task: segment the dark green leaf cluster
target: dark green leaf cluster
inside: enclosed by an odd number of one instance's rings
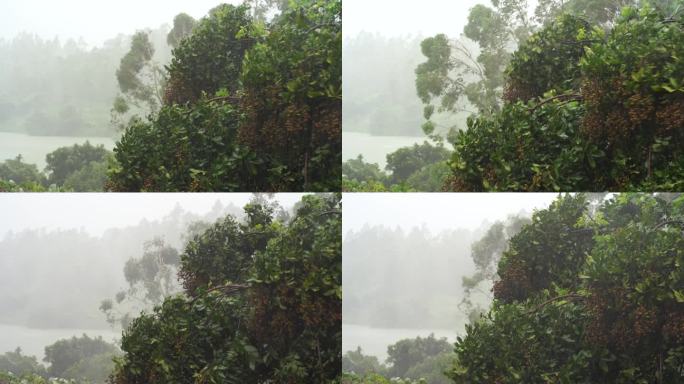
[[[251,27],[252,21],[249,16],[249,9],[246,5],[236,6],[228,4],[223,4],[210,11],[208,16],[203,18],[192,29],[192,24],[184,18],[176,21],[182,24],[180,33],[190,27],[193,33],[181,39],[178,46],[173,50],[173,58],[167,69],[169,78],[165,99],[166,104],[194,102],[200,99],[203,94],[214,95],[219,89],[227,89],[231,95],[238,90],[239,78],[245,53],[254,43],[254,37],[245,35],[244,30]]]
[[[405,147],[387,155],[387,163],[385,168],[390,174],[381,171],[376,163],[366,163],[361,155],[355,159],[347,160],[343,165],[343,190],[348,191],[416,191],[440,191],[450,173],[447,161],[451,153],[440,143],[434,145],[426,141],[421,144],[415,144],[411,147]]]
[[[117,163],[115,168],[110,169],[108,188],[115,191],[196,191],[219,190],[227,191],[248,189],[259,190],[256,178],[256,167],[259,160],[251,153],[236,144],[236,133],[239,116],[234,106],[217,102],[203,101],[192,106],[171,105],[163,107],[156,116],[151,117],[146,121],[139,120],[128,127],[114,151]]]
[[[466,328],[466,336],[457,340],[456,349],[458,359],[449,374],[456,383],[544,383],[552,382],[617,383],[681,382],[684,363],[683,333],[684,307],[684,275],[681,268],[683,257],[684,198],[680,195],[622,194],[600,203],[596,211],[590,210],[585,195],[561,196],[548,209],[535,213],[532,222],[510,241],[510,247],[499,265],[500,280],[495,288],[496,299],[489,312]]]
[[[342,2],[338,0],[300,0],[292,3],[271,25],[267,36],[246,53],[241,80],[244,87],[244,96],[240,104],[246,117],[240,126],[240,142],[261,156],[270,156],[270,169],[281,168],[286,190],[328,191],[339,189],[341,174],[341,128],[342,94],[341,84],[342,70],[341,56],[342,38]]]
[[[122,347],[125,354],[119,362],[110,382],[120,384],[208,382],[235,383],[324,383],[339,378],[341,349],[341,205],[339,195],[304,196],[291,219],[276,219],[276,207],[258,200],[245,207],[247,218],[241,223],[230,217],[219,222],[191,240],[181,258],[181,277],[188,289],[185,295],[168,298],[150,314],[144,314],[134,320],[123,336]]]
[[[590,24],[582,19],[565,14],[561,16],[549,27],[543,29],[533,35],[522,44],[513,55],[505,73],[507,81],[503,99],[511,103],[519,100],[526,102],[532,99],[541,98],[547,93],[560,94],[579,88],[580,69],[579,62],[584,53],[584,48],[590,45],[592,41],[590,38],[591,28]]]

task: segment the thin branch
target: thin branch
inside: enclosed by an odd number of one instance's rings
[[[207,290],[205,293],[209,294],[208,293],[217,291],[221,291],[225,295],[232,295],[252,287],[250,285],[240,284],[224,284],[226,285],[217,286]],[[191,304],[195,302],[200,296],[195,296],[188,302]]]
[[[566,103],[574,101],[580,101],[584,98],[579,94],[562,94],[545,99],[541,100],[534,106],[527,109],[531,112],[534,112],[535,110],[548,103],[557,100],[562,100],[562,103]]]
[[[586,298],[587,297],[577,294],[573,293],[571,294],[563,295],[552,298],[540,304],[531,310],[526,313],[528,314],[532,314],[538,311],[544,307],[545,306],[556,301],[565,300],[585,300]]]
[[[678,220],[667,220],[660,223],[653,228],[654,231],[659,229],[667,225],[677,225],[681,227],[682,228],[684,228],[684,221]]]

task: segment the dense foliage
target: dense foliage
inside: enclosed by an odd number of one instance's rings
[[[40,173],[36,165],[24,163],[21,154],[14,159],[8,159],[1,163],[0,164],[0,180],[22,186],[33,185],[40,185],[45,183],[46,179],[44,175]]]
[[[10,373],[16,376],[20,376],[28,374],[33,374],[44,377],[48,374],[46,370],[37,360],[35,356],[28,356],[22,354],[21,348],[17,348],[15,351],[6,353],[0,356],[0,373],[5,372]]]
[[[87,140],[83,145],[75,144],[70,147],[62,147],[46,155],[46,172],[49,174],[47,183],[59,185],[64,185],[67,180],[71,177],[73,173],[80,171],[84,168],[91,166],[91,163],[106,163],[111,153],[102,146],[93,146]],[[104,182],[102,178],[99,190],[102,189]]]
[[[112,153],[101,146],[93,146],[87,140],[83,145],[76,144],[70,147],[61,147],[46,155],[46,161],[47,165],[44,172],[40,172],[35,164],[24,163],[21,154],[14,159],[8,159],[0,164],[0,191],[70,191],[85,192],[100,191],[104,189],[107,178],[107,168],[112,161]]]
[[[487,314],[466,327],[466,335],[456,342],[457,361],[449,373],[456,383],[536,383],[559,382],[646,383],[675,383],[683,381],[682,322],[684,315],[684,283],[681,268],[683,238],[682,231],[684,197],[668,195],[621,194],[604,201],[593,211],[584,195],[559,197],[548,209],[536,212],[531,222],[511,239],[498,267],[499,278],[494,287],[495,301]]]
[[[401,340],[392,345],[388,346],[388,352],[387,365],[379,363],[375,356],[364,355],[360,347],[355,351],[348,351],[342,358],[342,369],[346,376],[342,380],[349,380],[353,383],[388,383],[391,378],[391,383],[400,382],[410,382],[414,380],[428,384],[449,384],[449,379],[444,374],[453,362],[454,357],[450,343],[445,339],[436,339],[432,334],[427,337]]]
[[[99,383],[103,383],[113,368],[113,358],[119,353],[119,349],[115,345],[105,342],[101,337],[91,338],[84,334],[82,337],[60,340],[45,348],[45,356],[44,360],[51,365],[47,370],[50,377],[58,377],[70,379],[85,380]]]
[[[150,114],[147,119],[132,119],[115,150],[118,165],[111,169],[108,189],[116,191],[223,191],[338,190],[341,176],[341,1],[301,0],[291,3],[268,24],[251,19],[248,6],[220,5],[193,26],[192,33],[183,38],[173,52],[163,106],[158,113]]]
[[[344,191],[357,191],[376,192],[389,190],[394,191],[440,191],[450,173],[447,161],[451,153],[440,143],[434,145],[429,142],[425,141],[421,144],[415,144],[411,147],[404,147],[387,155],[387,163],[385,168],[389,173],[382,172],[376,163],[366,163],[361,155],[355,159],[351,159],[344,162],[342,167]]]
[[[684,17],[680,12],[672,14],[646,5],[639,9],[626,7],[612,28],[592,27],[585,21],[569,15],[559,17],[523,43],[513,57],[507,73],[506,103],[500,112],[490,115],[484,114],[468,119],[468,129],[457,134],[454,142],[455,152],[451,162],[452,174],[446,189],[471,191],[490,190],[677,190],[682,184],[681,128],[684,124],[682,107],[684,88],[680,83],[684,75],[682,48]]]
[[[4,69],[0,74],[0,89],[4,90],[0,96],[0,131],[46,136],[112,136],[116,133],[109,123],[109,109],[117,91],[117,81],[114,75],[120,60],[125,54],[132,37],[121,34],[93,47],[82,40],[61,41],[57,38],[47,39],[28,33],[20,33],[15,38],[0,40],[0,66]],[[167,30],[164,26],[149,31],[149,39],[157,48],[156,57],[164,63],[169,51],[165,41]]]
[[[245,207],[246,219],[240,222],[228,216],[192,239],[181,256],[180,277],[186,290],[184,294],[168,298],[150,314],[144,314],[134,320],[123,335],[122,348],[125,354],[118,362],[111,383],[219,382],[224,383],[319,383],[333,381],[340,376],[341,340],[341,210],[340,195],[304,196],[291,217],[276,214],[277,207],[257,199]]]
[[[34,356],[24,356],[19,348],[13,352],[8,352],[0,356],[0,383],[6,384],[23,383],[33,383],[37,384],[50,383],[64,383],[103,384],[114,367],[113,359],[119,353],[119,349],[113,344],[103,341],[101,337],[91,338],[84,334],[83,336],[60,340],[46,347],[44,361],[50,365],[46,367],[38,362]]]

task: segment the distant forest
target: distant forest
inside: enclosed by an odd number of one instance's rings
[[[119,132],[110,123],[110,109],[119,89],[115,75],[122,57],[129,51],[132,36],[121,34],[108,40],[98,47],[90,47],[82,40],[44,39],[31,33],[23,33],[10,40],[0,39],[0,91],[0,131],[50,136],[118,136]],[[166,65],[171,59],[171,49],[167,43],[168,24],[149,31],[149,37],[155,48],[154,60]]]
[[[343,45],[343,92],[344,96],[343,113],[345,131],[362,132],[374,135],[424,136],[420,126],[423,122],[422,113],[423,106],[415,91],[415,67],[425,59],[420,50],[421,36],[387,37],[378,34],[362,33],[355,37],[344,40]]]

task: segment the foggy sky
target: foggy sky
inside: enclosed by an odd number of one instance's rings
[[[470,9],[477,4],[483,4],[491,7],[491,0],[413,0],[407,1],[385,0],[343,0],[343,34],[345,38],[355,36],[362,31],[374,33],[376,32],[386,36],[395,36],[416,35],[430,36],[440,33],[444,33],[451,37],[459,37],[467,21],[467,17]],[[528,0],[530,11],[537,4],[537,0]]]
[[[97,46],[121,33],[131,34],[140,29],[156,28],[165,23],[172,25],[173,17],[179,13],[184,12],[197,19],[206,15],[211,8],[223,3],[239,4],[242,0],[195,0],[191,1],[179,0],[104,0],[62,0],[58,1],[42,0],[6,0],[0,2],[0,38],[10,39],[22,32],[34,33],[44,38],[51,39],[58,36],[62,42],[70,38],[77,39],[82,36],[87,44]]]
[[[26,229],[82,229],[92,235],[99,236],[108,228],[135,225],[145,218],[149,221],[161,219],[172,211],[177,204],[186,211],[202,215],[209,211],[218,199],[225,207],[231,203],[241,208],[250,200],[252,193],[201,193],[185,194],[163,193],[147,194],[143,193],[121,194],[89,193],[53,193],[22,194],[6,193],[0,195],[0,211],[2,215],[0,222],[0,240],[10,230],[16,233]],[[287,209],[291,208],[294,203],[300,200],[303,194],[297,193],[276,194],[274,199]]]
[[[423,0],[419,1],[373,0],[343,0],[343,36],[352,37],[363,31],[374,33],[377,32],[386,36],[399,36],[420,34],[427,36],[443,33],[455,37],[460,35],[466,22],[469,9],[478,4],[490,5],[489,0]]]
[[[415,227],[425,226],[433,234],[446,230],[452,230],[460,228],[476,229],[485,221],[493,222],[524,211],[531,213],[535,209],[545,209],[559,194],[553,193],[355,193],[343,195],[343,235],[351,230],[358,231],[365,225],[381,225],[394,228],[399,227],[405,230],[409,230]]]

